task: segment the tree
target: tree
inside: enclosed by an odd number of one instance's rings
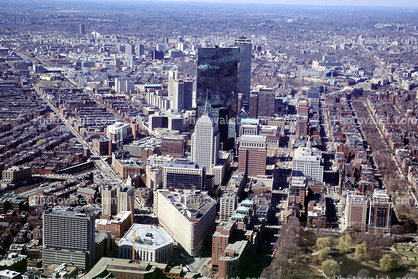
[[[394,258],[390,255],[388,254],[384,254],[386,255],[383,255],[379,262],[381,268],[385,270],[385,271],[389,271],[396,267],[396,262]]]
[[[321,250],[320,249],[319,256],[321,259],[325,259],[328,255],[330,252],[331,251],[329,247],[327,247],[325,248]]]
[[[42,139],[38,140],[36,144],[37,146],[41,146],[45,144],[46,143],[46,139]]]
[[[352,244],[352,239],[350,235],[344,235],[340,237],[339,242],[338,248],[339,248],[340,253],[347,253],[349,250]]]
[[[355,258],[358,260],[364,260],[367,256],[367,244],[365,242],[361,242],[363,243],[356,245],[355,250]]]
[[[327,260],[323,262],[322,263],[322,269],[324,273],[328,276],[332,277],[336,275],[340,272],[340,267],[338,263],[334,260]]]
[[[323,249],[328,247],[329,248],[331,247],[331,243],[329,238],[323,237],[325,238],[318,238],[316,242],[316,243],[318,250],[319,251],[323,250]]]

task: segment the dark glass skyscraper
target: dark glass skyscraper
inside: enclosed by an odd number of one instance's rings
[[[220,144],[222,150],[230,149],[231,145],[228,138],[228,124],[231,119],[237,117],[238,97],[238,67],[240,50],[237,47],[233,48],[200,48],[198,51],[198,61],[196,79],[196,94],[197,116],[198,118],[204,115],[206,99],[211,106],[211,112],[217,122],[220,135]]]
[[[198,119],[204,112],[205,108],[206,96],[209,104],[218,103],[229,110],[229,117],[236,117],[237,113],[238,91],[238,74],[239,48],[200,48],[198,51],[198,57],[196,89],[197,91],[196,95],[197,115]]]

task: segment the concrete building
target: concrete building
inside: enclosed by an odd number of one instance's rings
[[[124,140],[125,140],[130,136],[132,135],[131,128],[130,124],[127,123],[117,122],[113,124],[106,127],[106,134],[107,138],[110,138],[112,142],[112,147],[115,148],[122,146]]]
[[[117,202],[116,189],[109,185],[103,187],[102,190],[101,194],[102,194],[101,198],[102,206],[102,215],[107,216],[111,216],[116,214],[117,212]]]
[[[208,238],[215,226],[216,212],[216,201],[211,198],[206,192],[187,190],[177,192],[165,190],[158,190],[156,194],[157,196],[156,203],[157,215],[160,223],[169,233],[184,249],[189,255],[194,256],[203,248],[204,241]]]
[[[5,269],[0,271],[0,279],[17,279],[21,278],[21,273],[11,270]]]
[[[144,167],[140,165],[136,162],[130,159],[115,159],[115,172],[123,179],[127,179],[129,175],[139,175],[143,173],[144,171]]]
[[[163,187],[168,188],[172,187],[175,189],[190,189],[194,188],[198,190],[205,190],[206,168],[197,164],[186,159],[177,159],[163,167]]]
[[[220,220],[225,221],[229,219],[235,212],[236,208],[237,208],[238,200],[237,192],[233,190],[227,190],[222,193],[222,194],[220,198],[220,202],[219,215]]]
[[[251,177],[266,174],[266,167],[267,149],[266,138],[265,136],[251,135],[244,135],[240,137],[240,142],[238,160],[238,172],[246,172],[248,177]]]
[[[364,195],[360,194],[356,194],[352,192],[348,192],[346,197],[345,204],[345,228],[352,227],[362,230],[360,231],[366,231],[367,221],[367,215],[368,203],[367,199]]]
[[[318,182],[323,182],[323,176],[324,168],[321,164],[322,155],[320,151],[315,148],[311,148],[309,142],[307,147],[299,147],[295,150],[293,159],[292,164],[292,176],[302,176],[315,179]]]
[[[184,156],[184,152],[186,144],[186,140],[184,136],[180,135],[173,135],[169,134],[167,135],[163,135],[161,139],[161,155],[165,156],[166,155],[170,155],[174,157],[175,158],[183,158]]]
[[[122,237],[125,233],[131,226],[132,225],[131,220],[132,211],[122,211],[117,214],[116,215],[109,218],[105,218],[97,219],[95,221],[95,227],[97,231],[101,231],[110,232],[110,234],[118,238]]]
[[[132,211],[134,210],[133,206],[134,202],[135,188],[131,187],[123,187],[119,186],[121,187],[117,187],[117,213],[118,213],[126,211]]]
[[[73,211],[69,208],[60,207],[56,208],[49,212],[48,211],[43,214],[43,245],[42,256],[43,266],[47,266],[51,264],[63,264],[61,263],[71,264],[79,268],[88,270],[94,263],[95,255],[95,215],[92,213],[88,213]]]
[[[263,88],[259,90],[258,95],[258,112],[257,117],[261,117],[263,118],[270,117],[274,117],[275,105],[275,92],[273,92],[273,89],[267,88]]]
[[[173,253],[174,242],[170,235],[161,227],[141,224],[134,224],[126,233],[118,244],[118,257],[125,259],[132,259],[132,249],[135,248],[135,260],[163,263],[171,260]]]
[[[227,222],[222,222],[217,226],[215,231],[213,235],[212,236],[212,248],[211,263],[213,268],[216,268],[219,264],[219,259],[224,251],[231,241],[232,237],[232,235],[236,229],[236,222],[234,221],[229,221]]]
[[[242,240],[228,245],[224,251],[218,261],[218,278],[221,279],[233,278],[238,276],[243,269],[247,263],[249,251],[250,243],[248,240]]]
[[[154,154],[150,156],[149,156],[147,160],[147,165],[156,166],[156,165],[162,167],[163,167],[172,162],[174,158],[170,154],[164,155],[158,155]]]
[[[390,233],[391,225],[392,206],[390,198],[386,190],[374,189],[372,198],[370,199],[369,214],[369,231],[374,231],[372,230],[378,229],[382,231],[380,232],[386,233]]]
[[[92,147],[94,152],[95,152],[100,156],[107,156],[111,155],[112,149],[112,141],[110,138],[102,137],[101,138],[95,139],[93,139],[93,145]]]
[[[18,182],[29,179],[32,177],[31,168],[29,167],[12,166],[12,167],[2,171],[2,182],[10,184]]]
[[[130,93],[130,92],[134,93],[135,88],[134,86],[134,82],[130,81],[132,80],[121,78],[116,78],[115,81],[115,89],[116,93]]]
[[[191,153],[191,160],[199,165],[206,167],[206,173],[212,175],[212,167],[216,165],[218,161],[219,151],[219,133],[217,130],[217,124],[214,118],[209,111],[208,104],[204,113],[199,119],[196,124],[194,133],[192,134]]]
[[[163,169],[161,166],[155,165],[147,165],[146,168],[146,185],[148,189],[157,189],[162,187],[162,181]]]
[[[62,279],[78,278],[78,268],[65,263],[61,264],[51,264],[44,267],[44,276],[47,278],[64,278]]]

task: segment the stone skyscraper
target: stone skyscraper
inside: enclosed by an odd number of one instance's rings
[[[209,107],[207,103],[207,105],[204,114],[200,117],[195,126],[195,130],[192,136],[192,145],[191,149],[192,161],[202,166],[206,166],[206,173],[212,175],[212,167],[216,165],[218,161],[219,151],[219,133],[217,129],[217,124],[213,116],[209,111]]]

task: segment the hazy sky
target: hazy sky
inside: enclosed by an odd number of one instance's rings
[[[200,3],[205,2],[213,2],[246,3],[261,3],[278,4],[301,5],[316,5],[333,6],[337,5],[350,6],[385,6],[408,7],[418,7],[418,1],[414,0],[350,0],[352,1],[344,0],[153,0],[156,1],[181,2],[196,2]],[[142,0],[115,0],[111,2],[122,2],[126,1],[139,2]]]

